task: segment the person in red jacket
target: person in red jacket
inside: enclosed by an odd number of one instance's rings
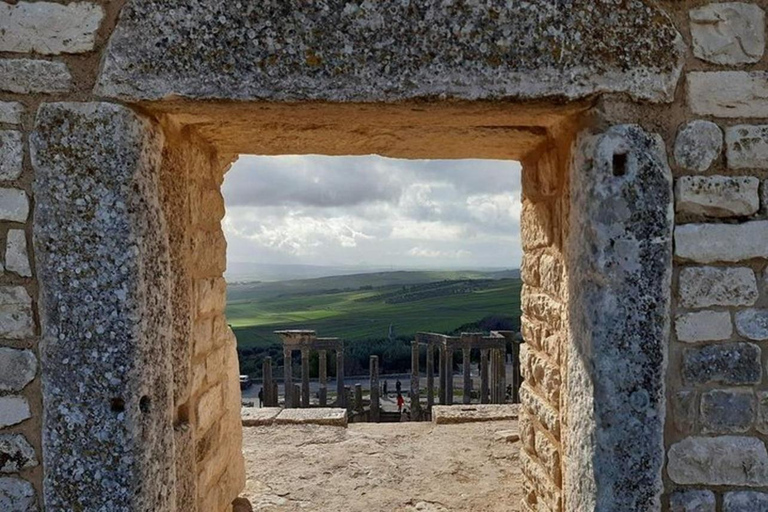
[[[398,393],[397,396],[397,400],[398,412],[401,413],[404,405],[404,399],[401,393]]]

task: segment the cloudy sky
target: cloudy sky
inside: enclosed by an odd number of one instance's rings
[[[399,160],[373,156],[351,157],[295,156],[265,157],[243,155],[227,174],[223,189],[227,210],[224,227],[228,243],[229,262],[288,263],[335,266],[362,265],[375,267],[434,268],[519,267],[521,255],[519,235],[520,197],[520,167],[517,162],[480,160]]]

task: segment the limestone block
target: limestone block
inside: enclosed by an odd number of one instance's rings
[[[747,309],[736,313],[735,318],[736,330],[742,336],[748,339],[759,341],[763,341],[768,340],[768,309]]]
[[[345,409],[333,408],[317,408],[315,409],[283,409],[275,420],[275,424],[279,425],[292,424],[311,424],[332,426],[347,427],[347,412]]]
[[[716,504],[714,492],[707,490],[679,490],[670,494],[670,512],[716,512]]]
[[[159,99],[174,95],[200,98],[282,100],[312,100],[338,102],[402,101],[419,97],[474,99],[560,97],[580,97],[602,91],[624,92],[655,101],[672,101],[685,50],[681,36],[668,16],[648,0],[606,4],[585,0],[571,1],[566,9],[552,9],[551,0],[500,3],[491,9],[472,4],[462,8],[448,8],[441,3],[414,4],[401,2],[342,2],[326,4],[296,0],[258,4],[201,0],[190,11],[152,0],[140,0],[127,3],[107,48],[96,94],[124,98]]]
[[[701,394],[701,425],[703,433],[743,433],[750,429],[755,421],[757,408],[756,399],[751,390],[712,390]]]
[[[205,433],[211,427],[215,421],[221,417],[224,411],[223,404],[223,393],[221,384],[217,384],[208,390],[197,400],[196,409],[196,422],[195,429],[200,434]]]
[[[278,407],[265,407],[261,408],[249,407],[243,407],[241,413],[243,427],[263,426],[272,424],[282,409]]]
[[[21,471],[38,465],[36,454],[34,449],[22,434],[0,434],[0,473],[12,473]]]
[[[741,224],[690,224],[680,225],[675,228],[675,255],[679,258],[702,263],[725,262],[736,262],[756,258],[768,258],[768,221],[752,221]]]
[[[20,189],[0,188],[0,220],[16,222],[26,222],[29,212],[29,201],[25,192]]]
[[[549,295],[542,293],[536,293],[526,286],[523,289],[521,297],[522,307],[523,313],[533,318],[543,321],[551,330],[559,330],[562,321],[563,309],[562,305],[552,299]]]
[[[37,370],[37,359],[31,350],[17,350],[0,346],[0,391],[20,391],[35,378]]]
[[[23,153],[23,145],[21,133],[17,131],[3,130],[0,133],[0,180],[12,180],[18,178],[22,171]]]
[[[718,437],[690,437],[672,445],[669,451],[667,469],[670,479],[677,484],[686,485],[728,485],[752,487],[762,487],[768,485],[768,453],[762,440],[754,437],[736,436],[722,436]]]
[[[552,242],[552,222],[549,204],[545,202],[534,202],[524,199],[523,201],[521,217],[521,241],[524,249],[529,250],[549,246]]]
[[[213,349],[213,318],[205,317],[206,318],[195,318],[193,330],[194,350],[194,355],[198,356],[206,354]]]
[[[549,474],[556,486],[560,486],[562,482],[561,471],[561,458],[558,446],[551,441],[546,434],[541,433],[535,436],[535,452],[538,458]]]
[[[768,125],[742,125],[744,124],[730,127],[726,129],[726,151],[728,166],[732,169],[764,169],[768,168]]]
[[[680,272],[679,281],[679,297],[681,306],[689,308],[701,308],[713,306],[749,306],[754,304],[758,298],[757,280],[754,271],[750,268],[745,267],[731,268],[709,267],[686,267]]]
[[[226,305],[226,281],[222,278],[214,278],[212,279],[197,279],[194,284],[197,309],[197,315],[209,315],[224,312]]]
[[[713,345],[698,348],[688,348],[683,351],[682,379],[689,384],[719,383],[737,385],[758,384],[761,378],[760,349],[756,344],[738,342]]]
[[[28,255],[26,234],[24,230],[10,229],[7,235],[7,243],[5,257],[5,267],[7,271],[13,272],[23,277],[28,277],[32,276],[32,272]]]
[[[725,3],[712,3],[689,11],[694,56],[708,62],[724,65],[736,65],[759,62],[764,52],[765,46],[765,12],[755,4],[740,2],[727,2]]]
[[[21,124],[21,118],[24,112],[24,106],[19,102],[0,101],[0,123],[15,124]]]
[[[548,253],[541,255],[540,264],[541,287],[556,297],[559,297],[561,288],[563,284],[563,268],[561,260],[557,257]]]
[[[519,419],[519,431],[523,449],[531,454],[535,454],[535,429],[533,425],[532,416],[523,410],[520,414]]]
[[[557,511],[561,510],[562,502],[561,492],[559,488],[555,486],[548,475],[546,470],[536,459],[525,452],[521,450],[520,459],[521,469],[524,477],[532,486],[538,501],[543,501],[542,506],[537,510]]]
[[[34,2],[22,1],[16,4],[0,3],[0,52],[9,52],[24,53],[35,52],[41,54],[82,53],[92,50],[94,46],[96,33],[104,16],[103,9],[97,4],[86,2],[75,2],[64,5],[48,2]]]
[[[194,430],[187,421],[183,421],[174,425],[174,450],[176,478],[176,511],[193,511],[197,510],[196,506],[197,490],[196,484],[197,480],[196,462],[195,455]]]
[[[0,59],[0,90],[20,94],[43,93],[59,93],[68,92],[72,87],[72,77],[65,63],[61,62],[25,59]]]
[[[768,72],[760,71],[749,72],[741,71],[726,71],[708,72],[695,71],[687,73],[688,103],[694,114],[727,118],[761,118],[768,117]]]
[[[759,192],[760,179],[753,177],[736,177],[714,176],[709,177],[687,176],[678,179],[675,190],[676,202],[676,208],[678,212],[716,217],[747,216],[757,213],[760,206]]]
[[[20,423],[31,417],[29,405],[25,397],[17,396],[0,396],[0,428],[3,428]]]
[[[537,419],[556,439],[560,440],[560,423],[558,411],[551,405],[538,395],[524,382],[520,389],[520,393],[521,405],[529,414]]]
[[[539,261],[540,255],[530,251],[526,251],[523,255],[520,271],[522,280],[527,286],[534,287],[539,287],[540,283],[540,274]]]
[[[472,404],[474,405],[433,406],[432,419],[433,423],[438,425],[449,424],[469,423],[491,421],[516,420],[519,415],[519,404]]]
[[[689,390],[683,390],[675,393],[672,398],[672,410],[673,412],[672,419],[676,428],[680,433],[687,434],[694,430],[697,414],[697,392]]]
[[[723,512],[768,512],[768,494],[754,491],[734,491],[724,493],[723,506]]]
[[[25,289],[20,286],[8,286],[4,287],[0,287],[0,337],[15,339],[23,339],[34,335],[34,325],[31,298]]]
[[[35,512],[38,510],[35,490],[32,484],[26,480],[18,478],[4,477],[0,477],[0,509],[4,512]]]
[[[723,142],[723,134],[718,125],[710,121],[700,120],[694,120],[682,127],[677,134],[674,149],[674,157],[678,166],[687,171],[694,172],[703,172],[710,168],[713,163],[719,156],[722,150]]]
[[[733,327],[730,313],[726,311],[699,311],[676,316],[675,328],[678,341],[689,342],[716,341],[729,339],[733,333]]]

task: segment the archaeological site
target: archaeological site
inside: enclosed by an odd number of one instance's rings
[[[226,250],[221,182],[237,155],[381,155],[400,158],[490,158],[522,161],[523,314],[519,398],[519,499],[493,504],[499,510],[527,512],[768,512],[768,109],[767,0],[720,2],[708,0],[234,0],[0,0],[0,352],[0,512],[230,512],[246,483],[236,341],[224,315]],[[502,386],[514,377],[498,372],[502,332],[495,338],[448,338],[426,334],[413,342],[445,366],[453,351],[486,350],[482,398],[489,404],[504,402]],[[285,332],[286,351],[344,351],[343,341]],[[310,404],[303,376],[296,394],[291,385],[284,405]],[[427,404],[453,403],[453,389],[437,374],[439,393]],[[416,356],[416,379],[404,387],[420,395]],[[378,376],[378,361],[371,361],[371,380]],[[344,510],[374,510],[349,503]]]

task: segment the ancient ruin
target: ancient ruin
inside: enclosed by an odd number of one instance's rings
[[[522,243],[524,247],[521,456],[525,495],[521,511],[751,511],[764,509],[768,496],[768,398],[764,355],[768,333],[768,146],[764,1],[581,0],[372,2],[275,0],[256,2],[122,0],[4,1],[0,6],[0,212],[3,273],[0,277],[0,506],[1,510],[226,511],[244,486],[237,360],[233,337],[224,317],[226,244],[219,224],[225,212],[219,189],[227,167],[238,154],[377,154],[405,158],[501,158],[523,162]]]

